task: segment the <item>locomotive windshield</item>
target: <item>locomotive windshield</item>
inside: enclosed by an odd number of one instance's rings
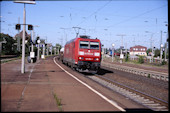
[[[90,49],[99,49],[99,42],[90,42]]]
[[[99,49],[99,42],[94,42],[84,41],[80,41],[80,48],[87,49]]]
[[[83,48],[88,49],[89,43],[88,41],[80,41],[80,48]]]

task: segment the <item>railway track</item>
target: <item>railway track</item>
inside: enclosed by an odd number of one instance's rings
[[[146,94],[142,92],[127,86],[123,84],[117,82],[113,80],[103,76],[94,74],[94,76],[85,76],[100,84],[105,87],[109,88],[110,90],[115,91],[127,97],[128,98],[129,98],[136,102],[141,104],[146,107],[154,111],[168,111],[169,107],[168,106],[168,102],[165,101],[158,98],[154,97],[151,95]]]
[[[113,79],[108,78],[104,76],[98,75],[94,73],[95,74],[93,74],[89,76],[89,74],[85,74],[84,77],[86,77],[96,82],[105,87],[106,87],[111,90],[119,93],[122,95],[123,95],[128,98],[131,99],[136,102],[144,106],[149,109],[150,109],[154,111],[168,111],[169,109],[168,102],[153,96],[145,93],[141,91],[137,90],[134,88],[132,88],[126,85],[113,80]],[[82,73],[81,71],[80,73]]]

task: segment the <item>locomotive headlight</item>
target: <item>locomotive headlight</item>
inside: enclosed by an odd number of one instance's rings
[[[99,61],[99,58],[96,58],[93,60],[98,61]]]
[[[84,55],[84,52],[80,51],[79,50],[79,55]]]
[[[80,61],[81,60],[85,59],[83,57],[79,57]]]
[[[96,53],[95,51],[94,56],[100,56],[100,53]]]

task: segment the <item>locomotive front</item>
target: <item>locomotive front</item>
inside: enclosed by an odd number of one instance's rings
[[[78,42],[79,43],[78,46],[79,44],[78,51],[78,60],[77,64],[78,68],[84,70],[89,69],[87,70],[92,70],[96,71],[100,69],[101,55],[101,44],[99,39],[86,39],[80,38]]]

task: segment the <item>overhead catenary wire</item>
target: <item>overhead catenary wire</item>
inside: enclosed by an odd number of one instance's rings
[[[83,23],[92,16],[94,15],[105,7],[113,0],[109,0],[108,2],[98,9],[94,12],[88,16],[82,21],[76,26],[78,26]]]
[[[107,26],[108,28],[113,27],[117,25],[121,24],[134,19],[146,14],[156,10],[164,7],[168,5],[163,5],[163,6],[155,8],[140,14],[133,17],[127,19],[119,22],[113,25],[109,26]]]

